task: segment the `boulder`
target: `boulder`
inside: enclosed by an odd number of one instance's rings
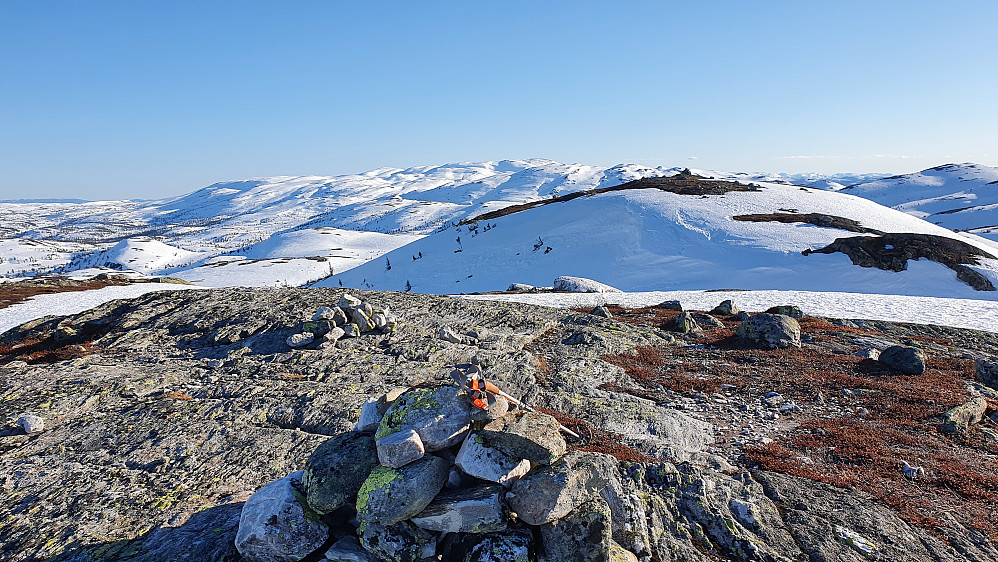
[[[411,429],[390,434],[381,438],[376,441],[378,459],[383,466],[394,468],[399,468],[423,457],[425,452],[423,444],[418,434]]]
[[[592,562],[598,560],[609,561],[613,544],[612,533],[612,516],[610,507],[606,500],[596,495],[561,518],[540,526],[540,538],[544,553],[540,558],[540,562]]]
[[[655,308],[666,310],[670,310],[682,312],[684,310],[682,305],[680,301],[676,300],[666,300],[656,305]]]
[[[425,530],[443,533],[489,533],[504,530],[507,526],[508,516],[501,500],[506,491],[502,486],[492,485],[483,485],[475,488],[443,491],[421,512],[411,519],[412,523]]]
[[[609,310],[604,306],[598,306],[590,310],[589,314],[596,316],[604,317],[605,318],[612,319],[613,317]]]
[[[362,303],[361,299],[353,296],[348,293],[344,293],[341,297],[338,303],[338,307],[345,310],[351,310],[361,305]]]
[[[690,312],[682,312],[675,318],[675,329],[682,333],[698,333],[704,331]]]
[[[612,504],[611,496],[616,496],[620,486],[616,459],[603,454],[572,451],[550,466],[540,467],[530,472],[515,483],[506,497],[511,510],[516,513],[519,519],[530,525],[542,525],[561,518],[598,494]]]
[[[359,337],[361,334],[361,329],[357,324],[353,323],[346,323],[342,328],[344,331],[344,337]]]
[[[723,301],[717,306],[713,308],[710,312],[712,314],[728,316],[733,316],[738,314],[740,310],[732,299],[728,299]]]
[[[393,525],[385,526],[371,522],[365,523],[362,528],[360,542],[364,549],[375,556],[377,560],[383,560],[395,562],[414,562],[435,557],[437,548],[437,539],[432,534],[417,527],[406,520]]]
[[[925,369],[925,353],[920,349],[912,347],[895,345],[884,349],[880,354],[879,361],[890,368],[909,374],[916,375],[924,373]]]
[[[776,314],[761,313],[749,317],[735,330],[738,336],[756,345],[769,348],[801,347],[799,322],[789,316]]]
[[[44,419],[39,416],[31,414],[22,414],[16,419],[15,424],[21,427],[27,435],[44,431],[45,427]]]
[[[322,306],[314,313],[311,319],[312,321],[327,320],[333,320],[335,312],[334,311],[338,309],[338,307],[334,308]]]
[[[314,334],[310,332],[304,332],[302,333],[297,333],[293,334],[287,338],[286,342],[289,347],[298,348],[308,345],[314,341]]]
[[[613,287],[593,280],[579,277],[565,276],[560,276],[554,280],[553,285],[554,290],[581,293],[619,293],[623,291]]]
[[[325,554],[325,559],[336,562],[378,562],[377,558],[362,547],[357,537],[351,536],[345,536],[337,541]]]
[[[534,560],[533,534],[526,530],[490,534],[455,534],[449,535],[442,545],[442,560],[447,561],[474,562],[522,562]]]
[[[531,466],[530,461],[512,457],[495,448],[488,446],[484,438],[477,433],[473,433],[465,439],[455,459],[455,464],[466,474],[480,479],[507,485],[511,485],[514,481],[528,472]]]
[[[470,407],[464,399],[457,394],[461,391],[455,386],[450,385],[436,388],[425,388],[411,389],[400,396],[385,413],[376,435],[378,439],[390,434],[402,431],[412,430],[418,433],[426,452],[434,452],[460,443],[469,430],[470,418]]]
[[[970,401],[955,407],[943,414],[943,421],[939,427],[941,431],[948,433],[953,433],[966,432],[970,426],[979,423],[983,418],[988,406],[987,401],[984,397],[977,397]]]
[[[301,560],[322,546],[329,536],[329,528],[317,520],[307,516],[300,499],[301,494],[296,488],[300,483],[303,472],[299,471],[284,478],[267,484],[248,499],[243,507],[235,542],[236,549],[247,562],[295,562]]]
[[[442,489],[448,478],[449,472],[448,463],[443,459],[430,454],[398,469],[381,466],[376,466],[361,486],[358,495],[356,506],[359,520],[366,522],[373,522],[388,526],[410,518],[424,509]]]
[[[693,318],[701,328],[707,330],[715,328],[720,328],[725,327],[723,323],[709,314],[697,312],[691,312]]]
[[[862,358],[874,360],[875,361],[879,359],[881,353],[879,349],[873,348],[863,348],[852,355]]]
[[[487,444],[515,459],[523,459],[542,464],[550,464],[566,453],[567,444],[560,432],[560,425],[554,417],[539,412],[517,411],[487,424],[480,433]]]
[[[378,463],[374,439],[370,433],[346,432],[330,438],[319,445],[305,463],[303,479],[303,490],[310,508],[320,514],[329,513],[349,503],[356,495],[362,484]]]
[[[322,336],[323,341],[330,342],[335,342],[342,338],[345,334],[345,331],[341,327],[335,326]]]
[[[788,316],[795,319],[801,319],[804,315],[801,309],[794,305],[779,305],[768,308],[765,312],[769,314],[776,314]]]

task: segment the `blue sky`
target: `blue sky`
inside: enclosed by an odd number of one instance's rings
[[[602,165],[628,162],[737,171],[908,172],[951,161],[998,165],[998,3],[992,1],[678,2],[647,1],[359,2],[310,1],[282,2],[0,0],[0,198],[151,198],[188,192],[216,181],[270,175],[334,175],[384,167],[534,157]]]

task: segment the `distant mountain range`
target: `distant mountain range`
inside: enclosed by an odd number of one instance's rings
[[[180,277],[205,286],[330,284],[439,293],[500,290],[514,282],[545,286],[558,275],[588,277],[629,290],[736,288],[782,288],[992,298],[997,293],[974,290],[966,279],[972,277],[979,288],[998,283],[998,245],[987,238],[998,223],[998,169],[972,164],[948,165],[898,177],[790,175],[759,175],[627,165],[606,168],[541,160],[518,160],[379,170],[337,177],[277,177],[218,183],[180,197],[151,201],[0,203],[0,274],[11,276],[52,272],[91,274],[106,268]],[[825,249],[838,238],[867,238],[842,243],[828,254],[800,252]],[[853,262],[871,261],[890,265],[887,269],[853,266]],[[874,252],[854,248],[886,240]],[[896,273],[897,262],[909,267]]]

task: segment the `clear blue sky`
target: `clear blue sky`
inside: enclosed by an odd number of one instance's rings
[[[951,161],[998,164],[998,1],[598,1],[298,1],[284,2],[0,0],[0,198],[150,198],[188,192],[216,181],[270,175],[334,175],[383,167],[533,157],[602,165],[631,162],[739,171],[908,172]]]

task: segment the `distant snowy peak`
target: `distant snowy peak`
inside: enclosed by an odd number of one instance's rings
[[[905,175],[894,176],[846,188],[843,192],[870,199],[879,203],[908,213],[947,228],[972,232],[998,240],[998,168],[970,163],[959,164],[948,164]]]
[[[138,237],[120,241],[109,249],[81,256],[74,260],[67,269],[73,270],[91,267],[107,267],[134,271],[145,274],[150,274],[190,265],[204,257],[203,253],[190,251],[148,238]]]

